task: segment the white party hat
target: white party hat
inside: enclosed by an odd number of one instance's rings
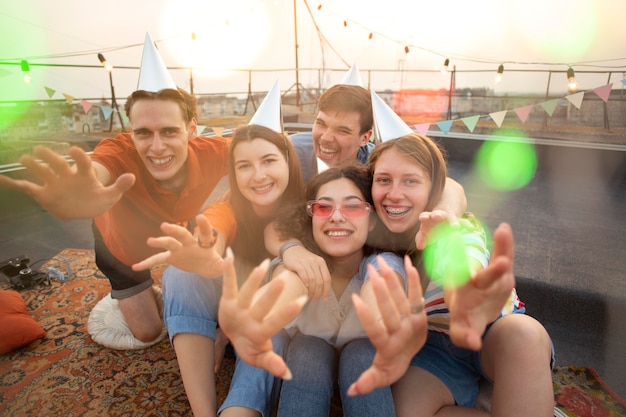
[[[157,92],[163,89],[177,89],[177,87],[150,37],[149,33],[146,33],[143,52],[138,83],[137,90],[143,90],[151,92]]]
[[[320,158],[316,158],[317,166],[317,172],[320,173],[328,169],[329,168],[327,164],[322,160]]]
[[[374,120],[374,131],[377,139],[382,142],[401,137],[415,132],[373,91],[371,91],[372,105]]]
[[[279,133],[283,133],[283,129],[281,105],[281,98],[278,80],[277,79],[271,88],[251,119],[248,124],[250,125],[254,124],[264,126],[273,130]]]
[[[354,85],[358,86],[363,87],[362,79],[361,79],[358,67],[356,63],[354,63],[344,78],[339,84]]]

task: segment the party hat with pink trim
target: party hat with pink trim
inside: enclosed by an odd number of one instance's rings
[[[264,126],[273,130],[279,133],[283,133],[283,129],[281,105],[281,97],[278,79],[271,88],[251,119],[248,124],[250,125],[254,124]]]
[[[178,89],[155,46],[149,34],[150,33],[146,33],[138,83],[137,90],[143,90],[151,92],[157,92],[163,89]]]
[[[374,133],[378,141],[381,142],[401,137],[415,132],[373,91],[371,91],[372,104],[374,123]]]

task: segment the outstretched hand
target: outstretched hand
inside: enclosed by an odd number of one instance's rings
[[[477,351],[482,347],[482,337],[487,325],[497,319],[504,305],[510,298],[515,285],[515,277],[513,272],[514,250],[514,241],[511,227],[506,223],[501,223],[495,231],[493,249],[490,262],[487,267],[476,272],[468,283],[458,288],[445,288],[445,297],[450,313],[450,337],[454,344],[461,347]]]
[[[255,267],[239,291],[235,271],[232,251],[228,247],[224,268],[222,297],[219,306],[218,315],[220,326],[233,345],[239,357],[251,366],[267,370],[273,375],[285,379],[291,379],[291,373],[283,359],[273,351],[271,337],[277,333],[299,313],[306,301],[306,296],[301,297],[280,307],[274,309],[275,304],[279,297],[284,286],[284,282],[279,279],[275,279],[270,282],[262,296],[254,297],[267,271],[269,264],[269,259]]]
[[[423,212],[419,214],[420,227],[415,238],[416,248],[419,250],[423,250],[432,241],[431,231],[439,224],[445,221],[454,227],[458,222],[458,217],[443,210],[435,210],[431,212]]]
[[[201,247],[197,241],[210,242],[213,232],[210,222],[202,213],[195,218],[199,229],[197,238],[192,233],[184,227],[169,223],[161,223],[161,229],[166,236],[148,238],[147,244],[151,247],[165,250],[133,265],[132,270],[137,271],[145,270],[162,263],[167,263],[185,271],[194,273],[207,278],[216,278],[222,275],[224,263],[216,245],[210,248]]]
[[[308,291],[309,299],[314,300],[321,298],[325,300],[329,298],[331,290],[331,285],[330,274],[325,259],[309,251],[302,245],[290,247],[285,253],[282,258],[284,267],[296,273]]]
[[[403,376],[408,368],[413,357],[425,343],[427,336],[427,322],[419,275],[407,255],[405,262],[408,285],[408,297],[405,293],[394,271],[389,268],[382,258],[378,258],[381,274],[377,272],[372,265],[368,265],[370,278],[381,317],[377,320],[372,310],[358,295],[353,294],[353,300],[358,316],[376,351],[372,365],[350,386],[347,393],[352,396],[366,394],[379,387],[391,385]]]
[[[119,176],[114,183],[105,187],[97,175],[90,157],[81,149],[74,146],[69,149],[69,154],[75,162],[75,169],[70,165],[66,159],[46,147],[38,146],[34,148],[34,155],[41,160],[27,154],[20,158],[21,164],[25,166],[28,172],[40,180],[41,184],[26,180],[17,180],[4,176],[0,176],[0,186],[29,195],[48,212],[60,219],[83,219],[96,217],[110,209],[135,182],[135,176],[129,173]]]

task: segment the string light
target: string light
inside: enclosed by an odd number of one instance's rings
[[[370,32],[368,36],[368,39],[371,41],[373,37],[373,32]]]
[[[347,22],[345,19],[343,22],[343,26],[346,27],[347,27]]]
[[[407,46],[405,46],[404,49],[405,54],[409,55],[408,54],[410,53],[410,48]]]
[[[106,70],[106,71],[111,72],[113,68],[113,66],[109,63],[107,61],[104,56],[100,53],[97,54],[99,60],[103,65]]]
[[[575,74],[573,68],[569,67],[567,71],[568,85],[569,92],[570,91],[576,91],[578,87],[578,85],[575,79]]]
[[[496,84],[497,83],[501,82],[503,74],[504,69],[503,64],[500,64],[498,68],[495,80]]]
[[[317,9],[318,11],[322,9],[322,4],[320,3],[317,7]]]
[[[30,84],[31,80],[30,72],[30,68],[28,63],[26,60],[22,60],[21,63],[21,67],[23,74],[23,79],[25,84]]]
[[[447,57],[445,60],[441,71],[442,75],[446,75],[448,71],[449,64],[449,60]]]

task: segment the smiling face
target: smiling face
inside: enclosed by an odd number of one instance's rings
[[[258,216],[265,217],[276,213],[280,199],[289,184],[289,166],[283,154],[273,143],[261,138],[255,139],[237,144],[233,149],[233,160],[237,186],[241,193],[251,204],[253,209]]]
[[[341,210],[335,209],[329,217],[313,216],[312,221],[313,238],[321,250],[332,258],[355,256],[362,257],[363,250],[370,228],[370,216],[367,210],[361,215],[354,217],[346,217]],[[364,196],[353,182],[346,178],[341,178],[324,183],[319,189],[315,200],[329,204],[336,208],[343,205],[358,204],[366,201]]]
[[[379,218],[392,233],[403,233],[415,227],[419,222],[419,214],[426,209],[428,203],[432,185],[430,176],[424,168],[394,148],[390,148],[380,155],[376,161],[373,172],[372,198]]]
[[[335,167],[343,164],[347,161],[352,161],[356,160],[359,148],[367,143],[371,134],[371,130],[361,135],[361,125],[360,114],[355,111],[348,111],[344,112],[336,111],[328,111],[328,113],[319,111],[312,129],[312,133],[315,155],[330,167]]]
[[[186,122],[183,116],[181,108],[176,102],[167,100],[150,100],[144,99],[135,101],[130,110],[129,117],[131,121],[131,136],[140,157],[150,174],[165,188],[172,191],[178,191],[185,186],[187,178],[187,172],[185,168],[188,155],[188,142],[196,135],[196,121]]]

